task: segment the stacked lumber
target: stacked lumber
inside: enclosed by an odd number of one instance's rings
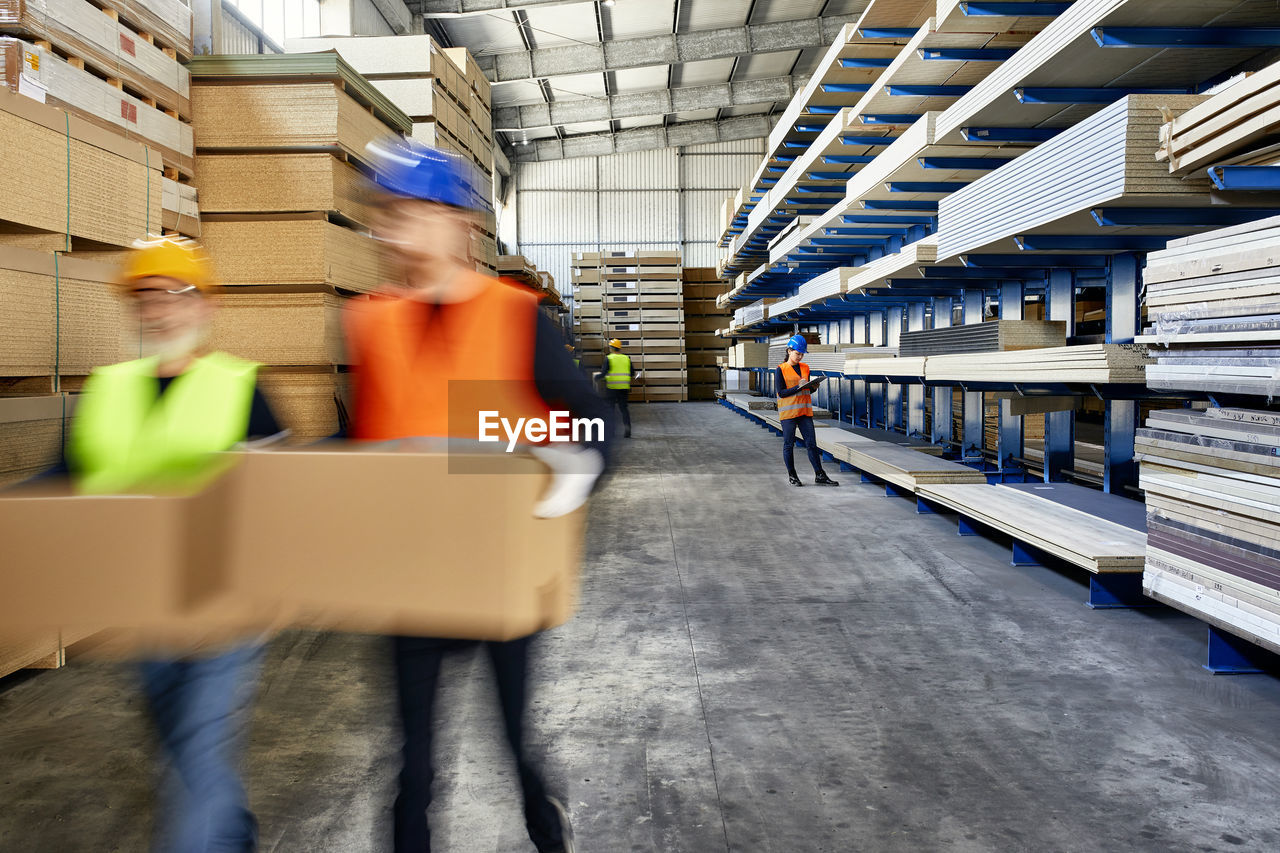
[[[930,485],[921,486],[917,493],[926,500],[955,510],[965,516],[1091,572],[1136,572],[1142,569],[1148,536],[1141,531],[1109,519],[1123,514],[1112,509],[1114,502],[1134,503],[1123,498],[1065,484],[1039,486],[975,485]],[[1051,496],[1055,492],[1069,492],[1072,506]]]
[[[916,491],[920,486],[943,484],[985,483],[985,477],[979,472],[966,466],[895,444],[845,439],[836,441],[829,452],[838,460],[851,465],[863,473],[905,489]]]
[[[583,252],[572,254],[571,269],[573,304],[572,313],[572,327],[574,342],[582,367],[591,370],[603,367],[606,341],[603,328],[603,284],[599,252]]]
[[[770,345],[766,343],[745,341],[738,341],[729,350],[728,366],[732,368],[745,369],[770,367]]]
[[[769,342],[768,357],[768,367],[775,367],[786,361],[788,345],[791,336],[786,334],[772,337]],[[819,336],[813,333],[802,333],[809,345],[808,350],[809,354],[820,353],[834,353],[838,351],[838,345],[821,344]],[[806,354],[806,359],[810,358]]]
[[[328,436],[338,429],[338,400],[345,390],[348,357],[342,345],[342,310],[388,281],[386,259],[368,230],[374,219],[375,189],[360,170],[369,141],[409,130],[409,119],[334,53],[290,56],[198,57],[192,61],[194,117],[199,141],[197,179],[202,201],[202,239],[211,254],[223,293],[218,296],[211,343],[215,348],[268,365],[263,384],[296,440]]]
[[[64,664],[64,648],[60,632],[56,630],[45,630],[26,633],[7,631],[0,635],[0,678],[25,668],[40,669],[58,668]]]
[[[1146,594],[1234,634],[1280,653],[1280,498],[1280,459],[1274,451],[1280,440],[1280,413],[1242,409],[1212,409],[1204,413],[1174,410],[1153,412],[1145,428],[1138,431],[1136,448],[1140,466],[1140,484],[1146,493],[1149,534],[1143,583]]]
[[[1168,162],[1169,172],[1178,175],[1186,175],[1210,165],[1270,165],[1280,162],[1280,152],[1275,151],[1274,138],[1280,131],[1280,63],[1275,63],[1256,73],[1244,77],[1200,104],[1173,118],[1161,127],[1156,159]]]
[[[884,357],[890,353],[882,354],[874,352],[875,348],[870,348],[864,353],[850,354],[844,362],[843,371],[847,376],[863,376],[886,377],[898,379],[918,379],[925,375],[926,357]]]
[[[717,360],[727,356],[728,344],[725,339],[716,335],[714,329],[725,325],[732,314],[717,303],[717,297],[725,291],[725,284],[718,277],[714,268],[702,267],[684,267],[682,276],[683,284],[682,297],[686,320],[684,343],[688,372],[689,400],[711,400],[721,384],[721,372]]]
[[[153,98],[136,96],[116,85],[119,81],[103,80],[79,66],[61,58],[50,48],[8,37],[0,37],[0,88],[58,107],[87,121],[144,144],[160,154],[164,167],[189,178],[194,166],[194,144],[191,126],[180,119],[176,110],[165,111]]]
[[[929,356],[949,354],[994,352],[1066,346],[1066,324],[1061,322],[1030,320],[994,320],[984,323],[953,326],[935,329],[901,332],[898,350],[901,356]]]
[[[869,371],[874,375],[885,375],[878,372],[882,369],[875,363],[881,360],[896,359],[898,355],[898,347],[874,346],[846,350],[843,371],[847,376],[859,376]]]
[[[687,330],[714,331],[714,325],[687,324],[683,308],[683,273],[679,252],[651,250],[601,252],[599,256],[602,302],[603,335],[607,339],[618,338],[623,344],[623,352],[630,356],[635,370],[645,374],[632,386],[630,400],[638,402],[680,402],[688,399],[685,336]]]
[[[1145,344],[1090,344],[1085,345],[990,353],[929,356],[925,366],[926,380],[939,382],[1066,383],[1144,383],[1146,366],[1151,362]]]
[[[494,170],[494,148],[490,85],[467,48],[445,48],[428,35],[402,35],[383,37],[332,37],[287,39],[286,48],[289,53],[336,52],[413,120],[411,135],[424,143],[460,154],[472,161],[483,175],[491,180]],[[487,205],[492,206],[491,182],[483,193]]]
[[[61,457],[69,417],[74,399],[63,393],[37,397],[0,397],[0,487],[35,476],[57,465]]]
[[[1280,293],[1280,216],[1240,226],[1171,241],[1166,250],[1151,253],[1144,276],[1149,326],[1142,340],[1156,343],[1157,363],[1148,368],[1147,383],[1153,388],[1273,396],[1280,386],[1280,323],[1275,312]]]
[[[935,456],[942,456],[943,447],[893,431],[861,427],[855,427],[844,424],[835,424],[833,429],[820,435],[818,441],[820,448],[834,454],[830,445],[841,443],[854,445],[863,444],[887,444],[902,447]]]

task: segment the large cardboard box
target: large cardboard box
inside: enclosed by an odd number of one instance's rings
[[[134,636],[131,648],[156,647],[160,637],[167,652],[206,646],[214,637],[242,637],[284,625],[369,632],[506,640],[564,623],[575,609],[585,510],[556,519],[536,519],[532,510],[552,480],[548,467],[529,456],[501,453],[389,450],[334,449],[227,454],[230,470],[202,492],[189,495],[80,496],[61,483],[46,483],[0,492],[0,540],[5,543],[6,594],[0,597],[0,623],[10,628],[79,626],[127,629],[157,638],[155,644]]]
[[[229,521],[228,564],[233,589],[262,603],[282,602],[293,614],[294,623],[312,627],[499,640],[512,639],[564,623],[575,609],[585,510],[556,519],[536,519],[532,509],[552,480],[547,466],[529,456],[502,453],[365,451],[309,451],[251,454],[235,472]]]

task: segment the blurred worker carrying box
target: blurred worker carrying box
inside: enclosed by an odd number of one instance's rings
[[[554,519],[534,518],[534,508],[551,483],[550,470],[540,461],[522,454],[401,450],[380,445],[355,451],[338,444],[339,450],[290,450],[228,454],[233,467],[211,485],[195,495],[74,495],[65,483],[33,483],[0,493],[0,539],[5,545],[0,623],[15,627],[121,628],[128,642],[107,645],[116,653],[182,653],[209,646],[210,639],[243,637],[287,627],[498,640],[518,638],[566,622],[575,609],[585,509]]]

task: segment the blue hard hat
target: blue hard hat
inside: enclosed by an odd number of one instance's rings
[[[375,172],[376,183],[392,194],[403,197],[439,203],[466,209],[480,209],[481,203],[474,190],[473,168],[458,155],[425,145],[412,139],[400,137],[391,137],[369,143],[365,148]]]
[[[791,349],[803,354],[807,353],[808,344],[806,339],[801,335],[798,334],[791,337],[788,342],[788,347]]]

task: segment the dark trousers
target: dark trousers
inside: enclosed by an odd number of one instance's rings
[[[426,853],[431,849],[427,814],[434,774],[431,761],[432,713],[443,655],[448,651],[473,646],[473,642],[432,638],[396,637],[393,644],[404,739],[400,789],[394,808],[395,853]],[[560,850],[564,843],[558,814],[548,801],[543,778],[524,753],[523,722],[527,701],[527,672],[533,636],[512,641],[483,643],[492,662],[496,678],[506,737],[516,761],[523,792],[526,823],[531,840],[539,851]]]
[[[155,850],[179,853],[244,853],[256,848],[257,824],[250,809],[238,766],[249,722],[249,711],[262,658],[262,648],[255,644],[237,648],[215,657],[187,660],[144,662],[140,667],[144,691],[168,764],[169,778],[161,793],[162,809],[157,825]]]
[[[796,474],[794,463],[794,450],[797,428],[801,434],[807,449],[809,460],[816,474],[822,472],[821,458],[816,443],[814,422],[812,416],[802,416],[794,418],[786,419],[781,421],[784,436],[783,455],[788,474],[792,475]]]
[[[625,433],[629,435],[631,431],[631,421],[629,411],[629,389],[627,390],[610,390],[609,393],[613,403],[620,411],[624,426]]]

